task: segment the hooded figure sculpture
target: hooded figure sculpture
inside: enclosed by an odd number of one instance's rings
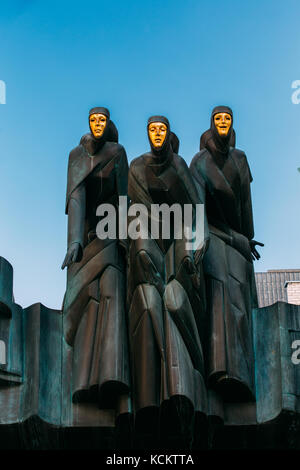
[[[66,208],[68,219],[68,250],[62,268],[68,266],[67,286],[63,307],[64,338],[73,349],[72,395],[74,402],[97,401],[100,408],[114,408],[120,406],[120,399],[128,396],[129,384],[129,374],[127,332],[125,313],[126,304],[125,289],[125,257],[119,241],[115,239],[99,239],[96,234],[96,228],[99,218],[96,214],[97,207],[103,203],[109,203],[118,208],[119,196],[127,196],[128,163],[125,149],[118,143],[118,132],[110,118],[109,112],[106,108],[98,107],[91,110],[89,115],[90,133],[82,137],[79,146],[72,150],[69,157]]]
[[[252,259],[260,257],[254,246],[259,243],[252,239],[254,235],[250,183],[252,179],[246,156],[242,151],[233,148],[233,114],[230,108],[223,106],[215,107],[211,116],[211,126],[208,138],[201,140],[206,147],[194,156],[190,169],[200,193],[205,200],[205,204],[210,233],[210,244],[203,261],[203,265],[206,278],[208,311],[210,327],[208,350],[208,382],[211,388],[220,393],[225,401],[250,401],[255,399],[254,374],[253,368],[254,360],[252,342],[251,310],[257,303],[253,264]]]
[[[194,259],[194,252],[186,249],[184,236],[176,239],[174,223],[179,214],[170,217],[170,236],[164,238],[164,220],[161,214],[151,212],[152,207],[163,204],[168,207],[176,203],[181,211],[184,204],[189,204],[195,209],[196,204],[201,202],[185,161],[177,153],[180,140],[171,132],[168,119],[162,116],[152,116],[148,121],[147,128],[151,151],[133,160],[129,169],[128,192],[131,202],[129,216],[136,205],[147,207],[147,229],[150,233],[150,227],[155,218],[159,226],[157,236],[151,238],[152,233],[147,237],[130,240],[128,282],[129,330],[133,384],[133,397],[136,432],[142,434],[156,434],[192,438],[194,416],[196,425],[206,416],[206,390],[203,379],[203,358],[199,330],[201,334],[205,301],[201,265],[201,257],[205,250],[207,240],[199,247],[198,256],[199,264]]]

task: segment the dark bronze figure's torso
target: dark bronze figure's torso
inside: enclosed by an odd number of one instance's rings
[[[188,269],[188,261],[193,266],[193,253],[186,250],[184,237],[180,240],[176,240],[172,237],[168,240],[157,240],[130,240],[128,283],[129,323],[134,391],[134,403],[136,414],[136,429],[139,433],[155,431],[160,413],[160,433],[168,432],[170,435],[185,434],[188,440],[191,435],[191,424],[194,414],[206,416],[206,391],[203,379],[204,369],[202,350],[199,333],[204,308],[201,288],[195,289],[192,283],[193,275],[199,278],[199,273]],[[133,161],[130,166],[128,193],[132,203],[143,203],[151,212],[151,204],[186,204],[194,205],[199,202],[197,192],[184,160],[175,154],[161,164],[156,164],[151,154],[145,154]]]
[[[255,398],[254,382],[251,313],[252,306],[256,306],[256,294],[252,259],[249,241],[253,238],[253,220],[250,188],[251,176],[245,154],[238,150],[231,148],[221,161],[216,158],[206,149],[195,155],[191,165],[191,172],[199,189],[205,196],[205,204],[210,233],[210,245],[203,261],[207,287],[208,311],[210,326],[208,352],[208,374],[209,384],[219,392],[226,401],[247,401]]]
[[[128,167],[126,154],[122,146],[116,143],[106,142],[96,154],[90,156],[82,144],[71,152],[69,165],[67,201],[67,212],[71,221],[69,228],[69,245],[78,240],[82,247],[82,259],[69,267],[67,289],[64,301],[64,332],[66,340],[73,348],[73,363],[72,386],[73,402],[96,401],[101,408],[119,408],[120,402],[128,399],[129,383],[129,369],[127,343],[127,329],[125,311],[125,262],[117,239],[100,240],[96,234],[96,226],[100,219],[96,215],[96,210],[100,203],[111,203],[118,209],[118,197],[127,195],[127,181]]]

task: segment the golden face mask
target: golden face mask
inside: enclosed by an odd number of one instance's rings
[[[149,124],[148,128],[148,132],[149,136],[151,142],[155,148],[161,148],[165,140],[167,133],[167,125],[161,122],[154,122]]]
[[[227,136],[228,133],[232,123],[232,119],[230,114],[226,113],[218,113],[214,115],[214,123],[219,135],[222,136]]]
[[[103,114],[91,114],[89,118],[90,130],[91,128],[92,133],[95,138],[99,138],[102,137],[104,131],[106,126],[107,121],[107,117]]]

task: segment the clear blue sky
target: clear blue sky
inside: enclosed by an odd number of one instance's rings
[[[230,105],[234,111],[237,146],[246,152],[254,178],[252,186],[256,239],[263,241],[262,260],[254,264],[257,271],[278,268],[300,268],[300,219],[299,215],[300,159],[300,106],[291,103],[291,83],[300,77],[300,0],[225,0],[108,1],[104,2],[64,1],[19,1],[1,1],[0,22],[0,78],[7,84],[7,103],[0,106],[0,219],[0,255],[8,259],[14,267],[14,289],[16,301],[24,306],[40,301],[52,308],[60,307],[64,293],[66,272],[59,269],[65,254],[67,221],[64,210],[68,153],[88,129],[87,116],[89,108],[98,105],[108,106],[119,130],[120,142],[125,146],[129,161],[148,149],[145,125],[147,117],[152,114],[166,114],[181,142],[180,153],[188,163],[198,150],[200,134],[208,127],[212,106],[220,104]]]

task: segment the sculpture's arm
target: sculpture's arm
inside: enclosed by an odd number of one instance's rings
[[[204,206],[203,220],[200,221],[203,225],[204,232],[203,243],[196,249],[194,257],[196,265],[201,261],[209,246],[209,240],[210,236],[208,223],[206,213],[206,206],[205,208],[206,200],[206,187],[205,182],[202,176],[196,167],[196,165],[191,165],[191,171],[192,177],[196,187],[198,199],[197,204],[203,204]]]
[[[250,170],[247,160],[246,161],[246,168],[242,194],[242,206],[243,228],[243,234],[248,238],[251,252],[252,260],[260,259],[260,254],[256,249],[256,245],[264,246],[264,244],[253,239],[254,235],[253,211],[252,209],[251,186],[250,184],[253,179]]]
[[[73,263],[80,261],[83,252],[84,238],[85,207],[86,203],[86,192],[84,183],[81,183],[73,192],[70,197],[68,204],[67,210],[68,216],[68,249],[64,261],[62,265],[62,269],[63,269]]]
[[[251,249],[250,245],[249,240],[246,236],[241,233],[237,232],[229,227],[225,225],[220,226],[216,227],[210,224],[210,232],[215,235],[222,240],[227,244],[238,250],[244,257],[250,261],[252,260],[251,253]]]
[[[127,218],[128,204],[128,162],[126,152],[123,147],[120,153],[116,167],[116,181],[117,191],[118,197],[122,196],[126,196],[126,208],[124,206],[124,212],[126,210],[126,214],[121,214]],[[125,256],[127,256],[128,246],[128,238],[122,239],[121,237],[119,240],[119,246],[124,250]],[[123,220],[119,220],[118,223],[123,223]],[[119,215],[121,213],[118,211]],[[117,204],[119,205],[119,201]],[[119,234],[119,229],[118,232]]]
[[[128,192],[128,162],[126,152],[124,148],[123,147],[120,153],[116,167],[116,172],[117,188],[118,196],[127,196]]]
[[[131,164],[128,175],[128,194],[131,204],[136,203],[144,204],[151,213],[151,198],[150,198],[146,188],[142,186],[137,175],[133,165]]]
[[[251,194],[250,181],[249,183],[244,185],[242,196],[242,216],[243,234],[250,240],[253,238],[254,234],[253,213],[252,208],[252,201]]]

